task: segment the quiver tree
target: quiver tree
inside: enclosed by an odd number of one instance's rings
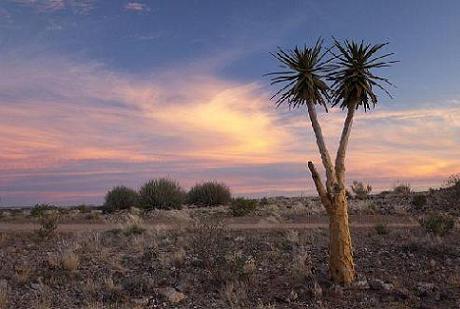
[[[345,157],[355,111],[361,107],[367,111],[377,103],[377,97],[374,91],[375,86],[389,94],[381,84],[385,83],[391,85],[388,80],[373,74],[374,69],[387,67],[395,61],[384,61],[391,54],[375,55],[387,44],[378,44],[374,45],[347,41],[342,43],[334,39],[332,47],[324,51],[321,39],[312,47],[295,48],[291,50],[284,50],[280,49],[273,55],[281,64],[284,70],[267,74],[272,76],[272,84],[282,84],[281,88],[273,95],[272,99],[276,99],[276,106],[286,104],[291,108],[306,107],[316,139],[317,144],[326,176],[325,184],[312,161],[308,161],[308,166],[321,201],[329,217],[329,268],[332,279],[337,283],[347,284],[353,281],[355,277],[355,273],[351,240],[348,217],[348,210],[345,180]],[[317,115],[316,107],[320,105],[328,112],[328,103],[333,107],[338,106],[347,111],[334,164],[332,160],[325,142]]]

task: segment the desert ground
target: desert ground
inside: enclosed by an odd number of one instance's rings
[[[445,235],[437,236],[426,231],[419,223],[429,207],[439,210],[446,208],[435,195],[425,192],[428,197],[427,206],[413,205],[413,196],[390,193],[372,195],[365,199],[350,199],[349,211],[358,279],[351,285],[343,287],[332,283],[328,275],[328,219],[318,199],[311,197],[286,198],[280,197],[259,200],[255,211],[245,216],[233,217],[227,206],[203,207],[185,206],[179,210],[154,210],[146,212],[133,208],[109,214],[89,207],[60,208],[49,212],[59,214],[56,229],[50,227],[30,209],[5,209],[0,213],[0,307],[5,308],[458,308],[460,304],[460,234],[457,227]],[[452,218],[458,218],[457,208],[448,208]]]

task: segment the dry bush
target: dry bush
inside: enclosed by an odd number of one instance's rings
[[[241,198],[237,198],[232,201],[232,203],[230,209],[233,216],[245,216],[250,214],[255,211],[255,210],[257,206],[257,202],[256,200]]]
[[[396,184],[393,188],[393,192],[399,195],[401,195],[405,196],[409,195],[412,191],[411,185],[408,183],[398,183],[400,184]]]
[[[2,245],[7,242],[8,238],[8,235],[6,233],[0,232],[0,246],[4,246]]]
[[[389,230],[387,224],[383,223],[379,223],[374,226],[374,228],[375,230],[378,235],[384,235],[389,234],[390,231]]]
[[[290,265],[290,273],[295,282],[300,283],[305,283],[305,280],[311,277],[313,272],[311,255],[303,250],[300,250],[304,252],[294,254],[292,262]]]
[[[104,299],[108,301],[117,303],[122,301],[124,297],[123,293],[122,288],[119,284],[115,284],[111,276],[103,278],[102,283],[102,294],[104,295]]]
[[[40,229],[38,230],[38,234],[40,238],[44,239],[48,239],[54,236],[55,236],[57,228],[58,228],[59,214],[57,213],[47,213],[49,214],[45,214],[40,217]]]
[[[423,195],[417,194],[419,195],[415,195],[412,199],[411,204],[415,208],[419,210],[423,209],[426,205],[427,203],[427,197],[424,195]]]
[[[248,288],[246,283],[237,281],[229,281],[220,289],[219,293],[222,300],[232,309],[247,308],[248,304]]]
[[[300,242],[299,232],[295,230],[287,230],[289,231],[285,232],[285,237],[286,241],[295,246],[297,246],[301,243]]]
[[[74,252],[70,250],[67,250],[62,253],[60,264],[64,270],[73,272],[76,271],[80,263],[80,260],[78,256]]]
[[[372,186],[368,184],[363,184],[363,182],[353,181],[353,183],[351,187],[352,192],[353,192],[355,197],[358,199],[364,200],[368,199],[369,196],[372,190]]]
[[[175,251],[167,253],[160,255],[160,263],[164,266],[173,266],[178,268],[182,267],[185,263],[186,255],[186,251],[182,248],[177,248]]]
[[[15,274],[14,276],[17,282],[21,285],[28,283],[30,278],[33,273],[33,270],[31,266],[27,264],[26,264],[19,266],[15,267]]]
[[[443,214],[438,214],[434,213],[420,219],[419,223],[426,233],[441,237],[445,236],[447,234],[454,228],[455,224],[455,219],[451,216]]]
[[[54,206],[55,205],[43,204],[36,204],[32,209],[30,214],[34,217],[41,217],[50,213],[56,212],[58,211],[58,207]]]
[[[0,280],[0,309],[7,308],[9,300],[9,291],[8,282],[5,280]]]
[[[44,309],[46,308],[47,309],[52,307],[52,298],[53,294],[50,288],[45,284],[40,281],[39,280],[38,287],[35,291],[35,300],[36,308]]]

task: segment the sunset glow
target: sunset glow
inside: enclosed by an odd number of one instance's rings
[[[236,15],[245,4],[229,5],[230,14],[219,13],[229,26],[218,25],[212,18],[207,22],[196,22],[193,13],[182,12],[173,22],[160,15],[171,4],[148,1],[129,4],[125,1],[87,1],[88,5],[76,8],[67,1],[10,1],[0,3],[0,73],[0,205],[30,205],[41,201],[64,204],[101,202],[105,192],[114,185],[124,184],[137,188],[148,179],[160,176],[174,177],[186,187],[203,180],[214,179],[228,183],[236,195],[314,194],[314,188],[305,166],[308,159],[320,163],[313,133],[304,110],[289,111],[286,107],[276,108],[270,100],[273,91],[263,74],[277,69],[269,54],[277,47],[311,42],[319,35],[333,34],[339,37],[365,37],[372,40],[390,40],[400,62],[390,76],[398,88],[391,89],[394,99],[384,97],[376,109],[366,113],[359,111],[355,118],[347,164],[347,181],[360,180],[371,183],[377,191],[387,189],[399,181],[409,182],[417,189],[439,186],[449,175],[460,172],[460,99],[458,74],[450,75],[449,82],[440,77],[460,68],[458,35],[448,33],[450,41],[434,50],[428,43],[416,43],[419,22],[404,15],[404,11],[396,12],[407,26],[399,22],[383,31],[389,22],[380,17],[365,30],[358,28],[345,29],[346,18],[326,23],[321,4],[292,5],[291,12],[302,10],[307,14],[281,15],[272,20],[257,15],[259,7],[251,5],[247,14]],[[320,120],[331,150],[335,149],[345,113],[335,108],[327,116],[321,109]],[[262,15],[276,15],[276,2],[266,1]],[[307,34],[308,25],[322,22],[330,26],[325,33],[313,29]],[[439,67],[427,65],[425,73],[419,70],[432,55],[436,55]],[[428,23],[440,22],[423,16],[430,16],[428,7],[421,10],[418,18]],[[329,5],[339,17],[343,9],[338,2]],[[437,34],[426,29],[426,40],[437,41]],[[459,26],[457,16],[445,15],[446,20]],[[458,58],[449,60],[442,56],[444,49]],[[263,40],[257,29],[266,29],[269,34]],[[123,29],[114,25],[128,22],[134,26]],[[178,28],[177,22],[191,25],[190,30]],[[203,3],[202,13],[211,15],[209,7]],[[420,49],[418,58],[412,55],[414,49]],[[94,28],[94,34],[81,34],[90,29]]]

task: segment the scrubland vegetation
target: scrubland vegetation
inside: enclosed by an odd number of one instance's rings
[[[115,187],[107,193],[105,203],[100,209],[80,205],[72,208],[61,208],[41,203],[25,214],[20,212],[5,214],[0,219],[2,223],[35,222],[37,226],[32,230],[0,232],[0,308],[202,308],[352,308],[454,308],[460,304],[460,235],[456,227],[460,206],[457,198],[459,182],[448,182],[442,188],[425,192],[413,192],[409,185],[386,192],[371,194],[370,186],[354,182],[350,188],[349,208],[358,278],[351,285],[337,285],[330,279],[327,262],[328,250],[327,218],[318,198],[307,197],[297,198],[271,197],[256,199],[232,198],[226,185],[214,182],[199,183],[186,193],[175,180],[151,180],[138,191],[124,187]],[[72,222],[84,225],[78,233],[59,229]],[[91,230],[93,222],[107,228]],[[305,224],[293,228],[289,224]],[[166,202],[172,196],[175,203]],[[149,203],[140,202],[143,196]]]

